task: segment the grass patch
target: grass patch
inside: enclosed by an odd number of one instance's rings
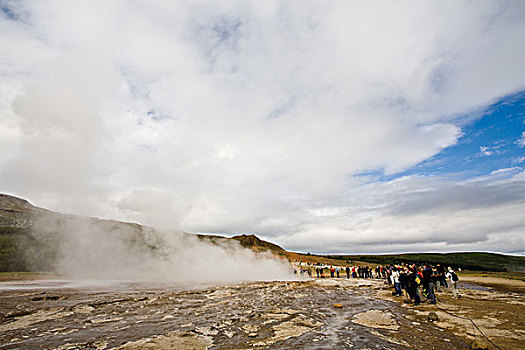
[[[512,272],[512,271],[521,272],[525,272],[525,257],[512,256],[500,254],[477,252],[468,252],[464,253],[422,253],[400,254],[378,255],[324,255],[328,258],[343,260],[361,261],[383,265],[391,265],[403,263],[411,264],[424,265],[429,264],[433,265],[440,264],[447,267],[450,266],[456,269],[461,268],[465,270],[479,271]]]

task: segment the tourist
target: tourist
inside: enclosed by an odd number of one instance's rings
[[[414,300],[414,305],[416,306],[420,305],[420,297],[418,288],[419,286],[419,279],[414,269],[409,269],[409,271],[407,277],[407,291],[409,295],[410,298]]]
[[[453,294],[454,299],[455,298],[460,298],[460,295],[457,290],[457,284],[459,280],[458,276],[457,275],[450,266],[449,268],[448,266],[448,271],[446,275],[448,281],[447,281]]]
[[[397,268],[394,268],[391,275],[392,281],[394,285],[395,289],[395,294],[396,296],[400,296],[404,294],[402,293],[401,289],[399,279],[400,274]]]

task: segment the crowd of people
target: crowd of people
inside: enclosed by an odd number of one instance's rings
[[[457,284],[459,279],[455,271],[449,266],[447,270],[439,264],[434,266],[428,265],[419,266],[415,265],[404,265],[389,266],[388,270],[389,281],[394,287],[395,290],[394,295],[399,296],[403,296],[403,290],[414,301],[414,305],[419,305],[421,302],[421,294],[432,304],[436,304],[436,297],[435,292],[441,292],[443,288],[449,288],[452,292],[454,298],[459,298],[460,294],[458,293]]]
[[[426,300],[432,304],[436,304],[436,292],[441,292],[443,288],[450,289],[454,298],[460,298],[457,286],[459,279],[455,271],[450,267],[446,268],[440,264],[432,265],[401,264],[399,265],[377,266],[375,269],[368,266],[351,266],[353,267],[329,266],[319,263],[311,263],[299,262],[299,274],[312,277],[314,270],[316,278],[338,278],[383,279],[394,288],[393,296],[401,296],[405,295],[411,299],[415,305],[420,305],[423,296]]]

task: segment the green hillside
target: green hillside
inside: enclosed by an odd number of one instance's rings
[[[427,264],[439,264],[456,268],[478,271],[525,271],[525,257],[512,256],[500,254],[479,252],[464,252],[462,253],[420,253],[400,254],[378,255],[326,255],[326,257],[348,261],[361,261],[383,265],[404,263]]]

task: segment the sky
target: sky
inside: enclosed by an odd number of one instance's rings
[[[365,2],[267,1],[14,1],[0,1],[0,191],[27,199],[33,204],[61,212],[136,222],[154,227],[227,235],[251,233],[294,251],[318,253],[369,253],[485,251],[525,255],[525,3],[521,1],[369,1]]]

